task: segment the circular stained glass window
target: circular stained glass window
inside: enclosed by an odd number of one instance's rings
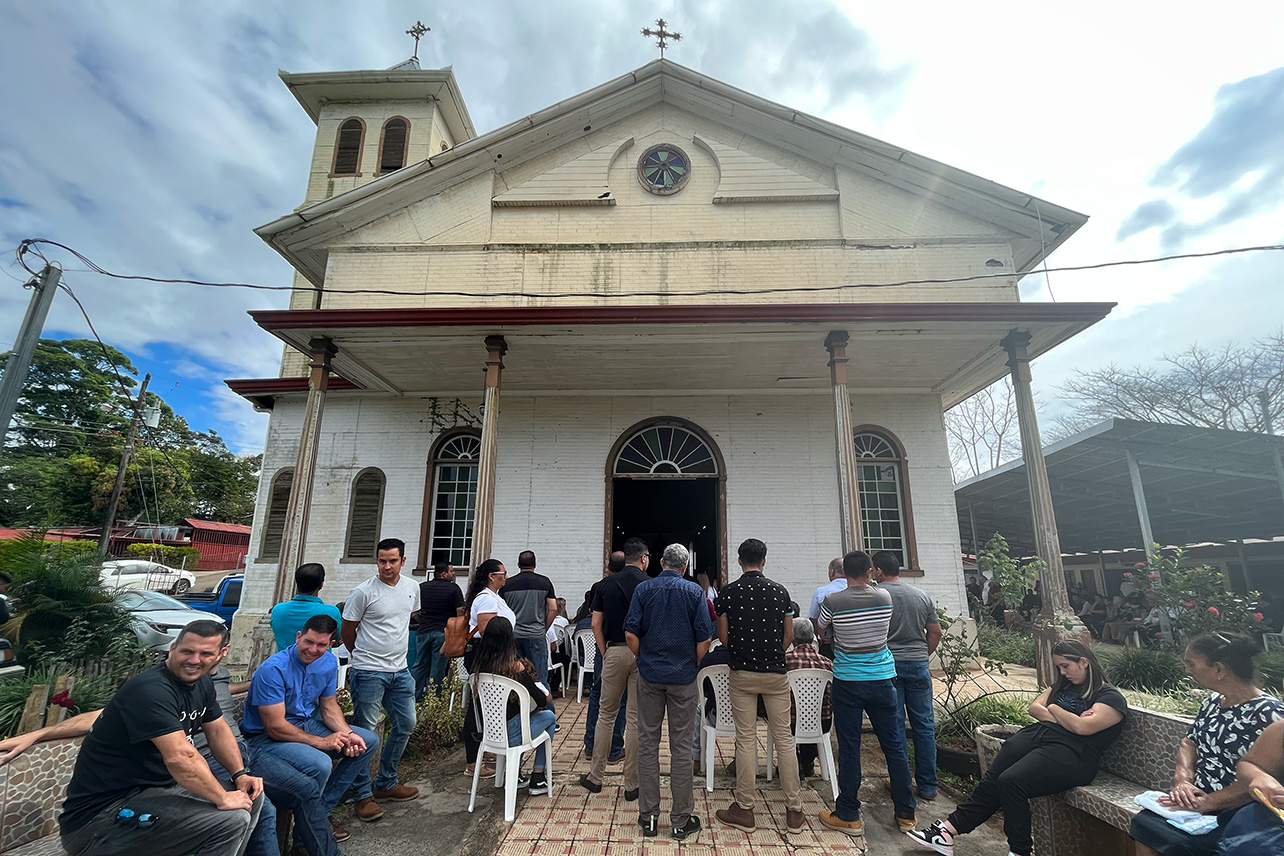
[[[640,158],[638,164],[638,178],[645,189],[659,195],[667,195],[675,193],[684,187],[690,175],[691,165],[687,154],[679,147],[669,144],[660,144],[647,149]]]

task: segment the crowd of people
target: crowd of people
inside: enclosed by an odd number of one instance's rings
[[[633,537],[611,559],[572,620],[532,551],[521,552],[513,579],[497,558],[479,563],[462,593],[449,564],[439,564],[422,584],[402,575],[406,545],[395,538],[378,542],[378,574],[359,584],[337,608],[321,600],[326,570],[313,562],[297,568],[295,597],[272,608],[271,625],[278,649],[240,685],[229,680],[227,628],[219,621],[198,620],[183,628],[163,663],[127,681],[105,708],[0,742],[0,766],[40,741],[83,736],[59,825],[63,847],[71,854],[279,854],[275,818],[280,809],[294,813],[293,856],[335,856],[349,832],[329,819],[334,808],[349,795],[358,821],[374,822],[384,815],[379,802],[417,799],[419,790],[398,780],[398,765],[415,722],[415,702],[443,689],[449,663],[445,648],[451,621],[468,622],[463,662],[474,686],[483,673],[508,677],[528,699],[511,697],[506,715],[511,746],[522,740],[522,708],[529,710],[529,734],[548,734],[519,783],[533,795],[552,792],[546,754],[558,727],[549,665],[568,662],[575,633],[591,630],[595,660],[583,746],[592,766],[577,782],[593,796],[604,792],[606,766],[623,760],[623,798],[636,803],[643,836],[659,836],[662,805],[660,739],[667,723],[670,752],[667,832],[676,841],[690,841],[703,829],[692,796],[701,743],[700,720],[730,715],[736,736],[732,800],[713,821],[748,833],[758,829],[756,738],[758,720],[765,719],[776,751],[788,833],[806,829],[800,782],[814,773],[817,746],[793,743],[796,717],[788,673],[801,668],[832,672],[820,710],[823,727],[838,738],[837,800],[817,818],[826,827],[861,838],[861,730],[867,716],[886,760],[895,825],[923,847],[951,856],[954,842],[1002,810],[1010,856],[1032,856],[1030,799],[1090,783],[1129,713],[1088,646],[1065,640],[1052,649],[1058,679],[1029,706],[1034,722],[1007,739],[974,792],[948,816],[919,829],[916,808],[937,796],[930,658],[942,635],[932,598],[902,579],[897,555],[853,551],[829,563],[829,580],[813,592],[805,619],[785,587],[766,576],[767,545],[748,538],[736,551],[741,575],[730,583],[689,574],[690,553],[680,544],[667,545],[653,570],[649,545]],[[1255,686],[1253,638],[1220,632],[1195,638],[1185,652],[1186,671],[1208,693],[1179,750],[1172,789],[1134,819],[1131,830],[1139,856],[1233,856],[1284,851],[1284,703]],[[470,700],[464,733],[468,772],[494,775],[483,756]],[[699,671],[715,664],[728,667],[730,711],[717,711],[717,696]],[[350,659],[351,718],[337,704],[339,661],[331,652],[341,642]],[[369,775],[381,711],[388,715],[377,776]],[[1159,815],[1184,811],[1206,822],[1184,828]],[[248,693],[239,722],[232,697]],[[415,669],[407,667],[414,618]],[[913,731],[914,765],[909,760],[906,725]]]

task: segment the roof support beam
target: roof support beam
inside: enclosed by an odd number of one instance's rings
[[[1137,460],[1134,454],[1130,451],[1125,451],[1138,519],[1148,561],[1153,560],[1154,556],[1154,538],[1142,480]]]

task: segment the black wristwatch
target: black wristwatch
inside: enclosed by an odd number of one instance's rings
[[[242,776],[246,776],[251,774],[248,768],[243,768],[231,774],[231,781],[234,786],[238,778]]]

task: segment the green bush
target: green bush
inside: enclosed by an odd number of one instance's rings
[[[1122,691],[1130,706],[1142,707],[1152,711],[1194,717],[1206,695],[1197,694],[1192,690],[1180,690],[1159,694],[1127,689]]]
[[[1259,654],[1255,659],[1255,663],[1259,671],[1262,685],[1266,689],[1278,696],[1281,692],[1281,686],[1284,682],[1284,651],[1272,651]]]
[[[95,541],[44,541],[41,532],[10,540],[0,541],[0,569],[13,574],[12,569],[22,556],[37,552],[54,557],[59,557],[68,559],[81,557],[88,558],[96,555],[97,545]]]
[[[982,725],[1000,724],[1025,725],[1035,722],[1027,712],[1035,694],[1016,691],[1001,691],[980,696],[960,704],[950,711],[938,704],[935,708],[935,732],[937,741],[945,744],[972,743],[975,728]]]
[[[1186,687],[1189,683],[1182,659],[1167,650],[1162,649],[1109,646],[1096,646],[1095,650],[1109,681],[1119,688],[1144,691],[1160,694]]]
[[[431,692],[417,706],[416,712],[417,720],[409,745],[413,755],[426,756],[440,749],[452,746],[460,740],[464,724],[463,707],[457,700],[454,709],[450,709],[451,692],[457,694],[463,683],[453,676],[445,684],[442,695]]]
[[[1036,646],[1033,636],[996,625],[992,623],[980,623],[977,629],[978,650],[981,655],[998,662],[1035,668],[1037,659]]]
[[[124,555],[128,557],[149,559],[174,568],[193,570],[200,561],[201,553],[198,547],[165,545],[153,543],[135,543],[127,546]]]

